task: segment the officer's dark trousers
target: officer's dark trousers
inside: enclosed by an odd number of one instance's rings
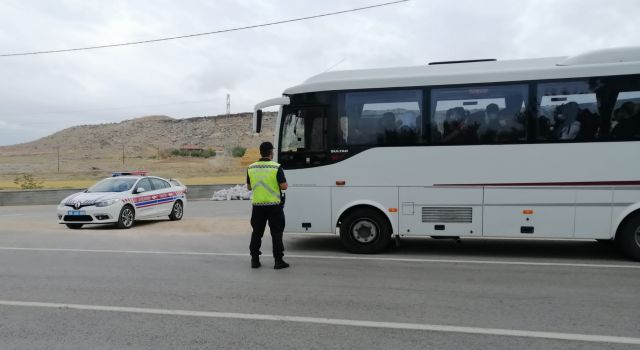
[[[262,254],[260,250],[262,239],[267,222],[268,222],[272,239],[273,253],[274,258],[280,258],[284,256],[283,231],[285,227],[285,218],[282,205],[274,205],[272,206],[253,206],[251,220],[251,225],[253,229],[250,244],[250,252],[251,256],[256,257]]]

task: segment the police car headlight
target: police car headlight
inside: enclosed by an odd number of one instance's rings
[[[108,199],[110,200],[106,200],[98,202],[94,205],[97,207],[105,207],[110,206],[120,201],[118,200],[120,199]]]

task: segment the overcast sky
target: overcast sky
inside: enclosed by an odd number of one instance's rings
[[[570,55],[597,48],[640,45],[640,0],[414,0],[390,6],[311,20],[243,31],[142,45],[33,56],[0,57],[0,146],[30,141],[70,126],[120,121],[146,115],[167,115],[177,118],[223,114],[226,110],[226,93],[231,94],[231,113],[251,111],[256,102],[281,95],[283,90],[332,67],[336,70],[425,64],[430,61],[479,58],[523,58]],[[184,0],[180,1],[158,0],[113,1],[91,0],[1,0],[0,8],[0,54],[81,47],[160,38],[264,23],[377,4],[385,0]]]

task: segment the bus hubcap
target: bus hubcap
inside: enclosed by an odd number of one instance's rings
[[[362,243],[369,243],[376,239],[378,235],[378,230],[376,226],[373,222],[366,220],[356,221],[351,231],[352,236],[357,242]]]

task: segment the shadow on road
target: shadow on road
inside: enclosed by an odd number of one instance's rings
[[[601,243],[596,241],[544,240],[489,239],[463,238],[458,242],[452,239],[414,238],[403,238],[399,247],[392,246],[381,255],[386,256],[432,258],[495,258],[539,259],[607,261],[630,262],[617,249],[613,242]],[[320,236],[307,236],[297,235],[287,237],[286,245],[288,250],[297,252],[314,253],[346,253],[341,243],[339,237],[326,235]]]
[[[87,229],[90,230],[119,230],[115,224],[87,224],[82,227],[83,230]],[[140,220],[135,222],[132,228],[133,230],[137,227],[143,227],[152,226],[156,224],[169,221],[168,219],[156,219],[154,220]]]

